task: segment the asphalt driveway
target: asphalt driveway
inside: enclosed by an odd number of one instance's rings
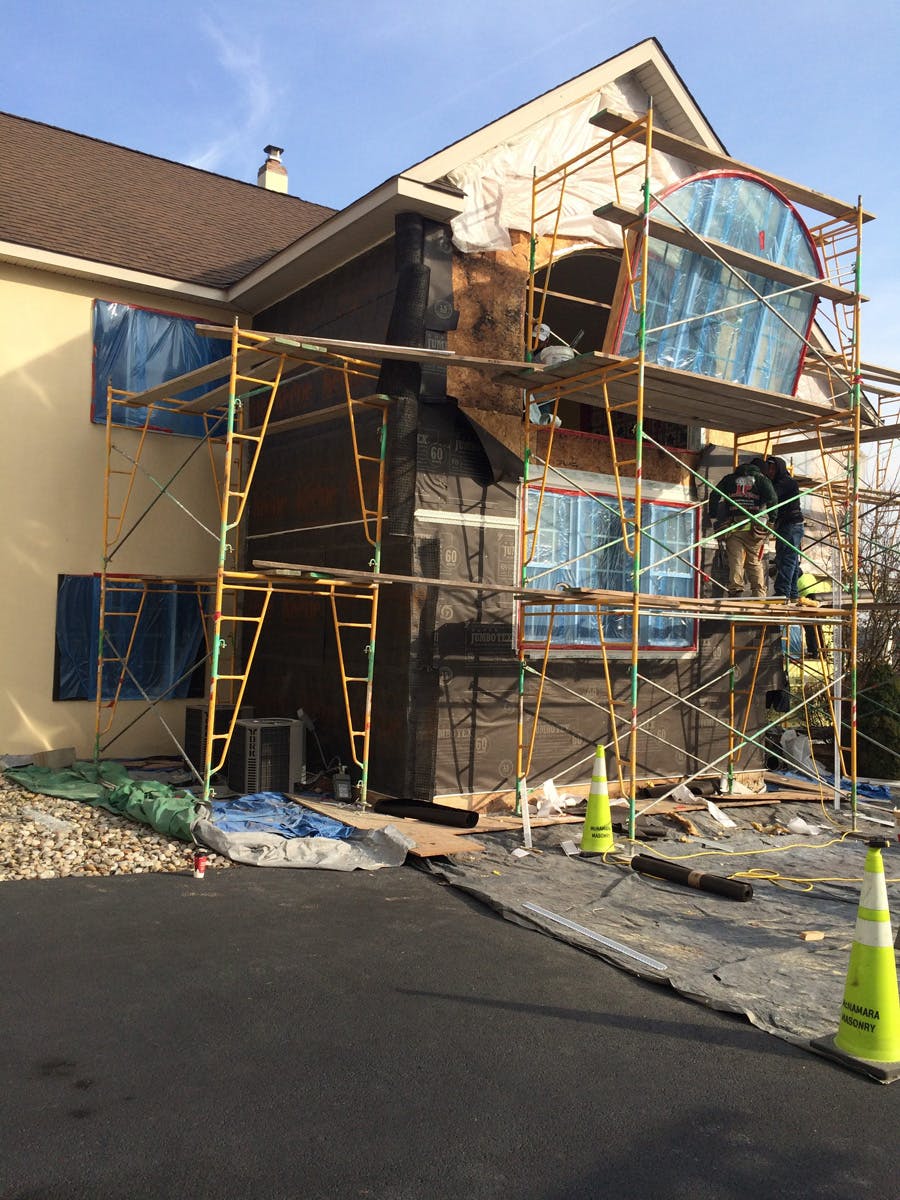
[[[410,867],[367,874],[241,868],[194,878],[172,874],[0,884],[2,931],[0,1199],[6,1199],[370,1197],[376,1200],[561,1200],[606,1196],[687,1200],[763,1200],[783,1194],[820,1200],[897,1196],[900,1086],[880,1087],[726,1016],[639,981],[545,935],[516,927]]]

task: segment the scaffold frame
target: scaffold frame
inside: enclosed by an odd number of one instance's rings
[[[895,401],[899,375],[885,368],[862,369],[860,345],[862,225],[872,217],[864,209],[778,179],[779,191],[828,215],[812,232],[827,269],[823,280],[791,279],[791,273],[706,239],[680,221],[677,231],[651,216],[653,155],[655,144],[652,109],[636,119],[602,111],[593,120],[607,135],[595,150],[608,153],[617,202],[596,211],[623,227],[623,274],[638,319],[637,352],[631,360],[596,353],[575,356],[551,370],[556,379],[531,386],[528,395],[552,414],[543,462],[536,462],[528,404],[522,404],[527,488],[530,468],[537,464],[541,497],[552,465],[553,428],[560,398],[596,404],[605,411],[622,532],[621,545],[632,561],[630,692],[628,717],[618,713],[601,619],[610,602],[596,605],[601,671],[606,686],[610,739],[620,791],[629,801],[628,837],[634,840],[638,783],[637,762],[641,688],[660,686],[640,670],[640,615],[653,610],[654,600],[641,591],[642,463],[644,446],[670,453],[645,430],[646,414],[699,423],[711,415],[706,399],[712,385],[725,399],[708,425],[732,434],[732,462],[736,467],[742,448],[765,454],[817,449],[821,456],[824,478],[801,489],[802,497],[820,497],[830,521],[830,535],[839,563],[835,587],[840,605],[815,612],[821,675],[829,684],[816,690],[813,698],[827,697],[835,744],[835,804],[846,793],[855,825],[858,803],[858,781],[859,526],[861,501],[879,496],[879,482],[867,492],[860,477],[860,446],[897,437],[898,429],[877,410],[863,428],[864,379],[885,400]],[[814,292],[834,307],[832,348],[821,335],[804,339],[807,356],[827,379],[828,403],[770,394],[742,395],[740,386],[695,377],[693,403],[682,372],[649,364],[646,356],[648,253],[651,238],[661,238],[719,259],[764,305],[766,301],[741,274],[750,270]],[[534,176],[525,355],[535,352],[558,245],[557,233],[566,184],[583,159],[594,162],[597,156],[586,150],[580,158]],[[728,754],[704,765],[708,773],[723,774],[730,792],[743,751],[757,747],[774,722],[760,729],[747,728],[763,644],[760,640],[742,716],[739,712],[735,674],[735,635],[742,622],[810,625],[810,612],[785,603],[759,614],[729,613],[728,720],[718,721],[728,732]],[[541,703],[547,684],[553,619],[559,607],[574,600],[570,596],[550,603],[546,644],[535,667],[526,660],[524,615],[547,601],[521,600],[519,627],[520,689],[516,799],[524,806]],[[630,142],[644,146],[641,213],[622,208],[615,151]],[[658,145],[701,167],[733,166],[772,183],[772,176],[662,132]],[[618,454],[612,414],[627,410],[634,421],[634,448],[625,459]],[[528,588],[528,538],[536,539],[541,506],[533,529],[523,519],[521,539],[522,587]],[[530,733],[525,727],[525,677],[536,679]],[[554,224],[545,260],[537,261],[540,221]],[[844,478],[836,481],[828,455],[837,448],[845,450]],[[634,511],[629,517],[622,502],[622,474],[632,483]],[[822,627],[833,628],[831,662],[826,664]],[[848,746],[842,746],[842,703],[849,704]],[[544,197],[555,188],[558,208],[555,215]],[[707,534],[688,549],[698,556]],[[808,726],[808,697],[803,690],[802,710]],[[693,698],[672,697],[673,703],[691,705]],[[536,287],[537,272],[543,272],[543,289]],[[801,561],[814,563],[801,549]],[[701,477],[687,467],[694,483]],[[517,381],[529,389],[527,375]]]

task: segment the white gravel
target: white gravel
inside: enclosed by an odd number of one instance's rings
[[[95,808],[84,802],[49,797],[30,792],[13,783],[0,772],[0,880],[47,879],[72,876],[102,876],[164,872],[186,872],[193,870],[193,847],[103,809]],[[231,861],[209,851],[206,871],[233,867]]]

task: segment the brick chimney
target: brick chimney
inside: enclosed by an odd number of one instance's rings
[[[273,145],[268,145],[263,149],[267,157],[265,162],[258,171],[257,184],[269,190],[286,194],[288,190],[288,175],[280,157],[284,149]]]

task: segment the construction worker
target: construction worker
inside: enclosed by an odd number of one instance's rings
[[[798,603],[804,606],[815,608],[829,600],[833,589],[831,580],[819,577],[811,572],[803,572],[798,579]],[[806,657],[818,657],[823,646],[819,625],[805,625],[804,629]]]
[[[728,564],[728,596],[741,596],[747,581],[753,598],[765,598],[766,587],[762,558],[768,528],[765,521],[765,511],[777,503],[776,494],[764,470],[764,460],[758,458],[736,468],[711,487],[708,505],[709,516],[717,533],[721,530]]]
[[[804,524],[799,495],[799,487],[789,472],[784,458],[772,456],[765,459],[765,471],[776,493],[778,506],[773,514],[773,526],[776,536],[774,594],[794,604],[798,599],[798,580],[800,573],[800,560],[799,556],[804,530]]]

